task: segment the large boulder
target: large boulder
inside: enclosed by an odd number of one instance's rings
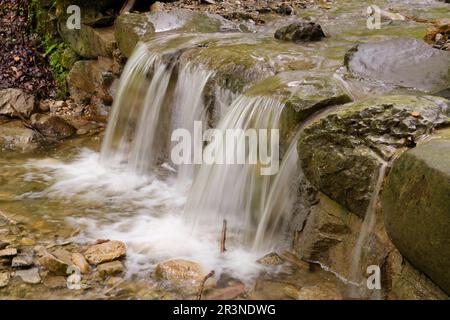
[[[431,132],[435,128],[448,123],[448,101],[442,98],[427,96],[422,97],[410,96],[386,96],[343,105],[338,110],[334,109],[310,124],[304,129],[298,143],[298,152],[302,168],[307,179],[319,190],[352,212],[364,217],[373,191],[374,181],[378,175],[382,162],[389,161],[398,149],[412,144],[422,136]]]
[[[382,203],[387,231],[393,242],[399,250],[412,264],[425,273],[446,292],[450,295],[450,156],[450,130],[447,129],[438,133],[442,137],[433,139],[403,154],[395,163],[386,181],[382,197]]]
[[[0,115],[12,117],[17,117],[20,115],[26,118],[29,118],[33,111],[35,107],[35,100],[34,96],[23,91],[19,89],[9,88],[11,89],[6,89],[0,90]]]
[[[346,56],[345,63],[349,71],[354,77],[366,79],[372,82],[378,82],[384,86],[387,85],[410,88],[420,90],[426,92],[437,92],[449,87],[450,79],[450,52],[448,52],[436,49],[422,41],[406,38],[400,38],[378,42],[372,42],[358,45],[349,51]]]

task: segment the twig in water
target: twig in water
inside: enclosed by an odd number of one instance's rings
[[[221,253],[224,253],[226,250],[226,241],[227,225],[227,221],[225,218],[223,221],[223,225],[221,237],[220,250]]]
[[[197,296],[197,300],[201,300],[202,298],[203,293],[205,284],[207,280],[215,275],[215,271],[213,270],[204,277],[200,285],[199,290]]]

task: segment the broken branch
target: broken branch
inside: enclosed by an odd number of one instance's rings
[[[226,251],[226,241],[227,225],[227,221],[225,218],[223,221],[222,233],[221,235],[220,252],[223,253]]]
[[[200,285],[199,290],[197,296],[197,300],[201,300],[202,298],[203,293],[205,284],[207,280],[215,275],[215,271],[213,270],[204,277]]]

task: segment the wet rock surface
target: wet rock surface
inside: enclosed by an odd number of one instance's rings
[[[124,243],[119,241],[106,241],[106,242],[90,246],[85,252],[84,255],[89,263],[96,265],[100,264],[100,263],[112,261],[120,258],[124,256],[126,252],[126,247]]]
[[[34,96],[23,91],[19,89],[4,89],[0,91],[0,115],[11,117],[21,117],[29,118],[33,111],[35,107],[35,100]]]
[[[422,41],[414,39],[404,38],[395,39],[358,45],[351,50],[347,54],[345,63],[351,75],[355,77],[399,87],[404,87],[416,89],[427,92],[436,92],[447,88],[450,80],[450,53],[436,49]]]

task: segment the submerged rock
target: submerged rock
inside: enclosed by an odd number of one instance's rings
[[[394,86],[410,88],[433,93],[448,88],[450,81],[450,53],[436,49],[422,41],[406,38],[401,38],[378,42],[372,42],[358,45],[348,52],[345,59],[345,63],[349,71],[354,77],[361,78]]]
[[[312,22],[296,22],[284,27],[278,29],[275,33],[275,38],[280,40],[296,42],[305,42],[318,41],[326,37],[320,25],[316,23]]]
[[[386,96],[348,104],[342,106],[337,110],[332,110],[305,128],[299,140],[298,147],[298,152],[302,168],[306,177],[315,187],[350,211],[364,218],[373,190],[374,180],[377,176],[382,161],[388,161],[393,156],[397,149],[405,146],[409,140],[415,141],[425,134],[429,134],[435,128],[448,123],[448,101],[442,98],[426,96],[422,97],[408,96]]]
[[[67,80],[68,87],[71,97],[76,104],[86,104],[90,103],[92,98],[96,95],[101,101],[111,99],[109,90],[110,83],[108,78],[112,72],[113,64],[113,60],[109,58],[100,57],[96,60],[84,60],[76,62],[68,75]]]
[[[16,256],[12,259],[12,264],[10,265],[14,268],[22,268],[29,267],[33,265],[33,258],[32,254],[18,254],[20,255]]]
[[[86,251],[84,255],[89,262],[94,265],[97,265],[101,263],[115,260],[125,256],[126,252],[126,247],[124,243],[119,241],[108,241],[103,243],[90,246]]]
[[[19,89],[14,89],[6,89],[0,90],[0,116],[18,117],[20,115],[26,118],[30,117],[34,109],[35,105],[35,100],[34,96],[27,93]]]
[[[43,267],[57,275],[66,275],[69,264],[57,258],[53,255],[47,252],[45,252],[42,257],[40,257],[38,261],[39,265],[43,266]]]
[[[403,154],[394,164],[385,184],[382,199],[386,228],[391,239],[399,250],[413,265],[426,274],[445,291],[450,294],[450,182],[450,130],[446,129],[437,133],[441,138],[433,139]]]

